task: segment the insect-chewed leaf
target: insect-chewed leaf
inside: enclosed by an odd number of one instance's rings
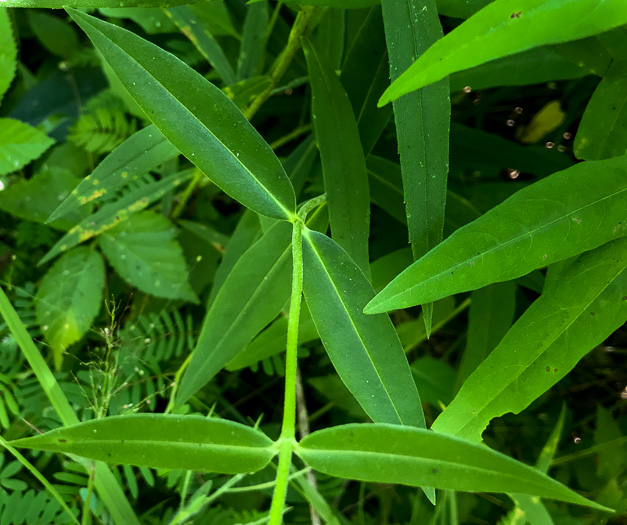
[[[459,491],[482,492],[513,492],[530,494],[605,510],[607,509],[581,496],[537,470],[486,447],[427,430],[388,424],[351,424],[327,429],[312,433],[299,443],[294,451],[313,469],[333,476],[370,482],[395,483],[413,486],[428,486]]]
[[[126,30],[73,9],[67,9],[71,16],[87,34],[129,92],[147,115],[173,145],[195,164],[220,188],[246,206],[263,215],[279,219],[291,219],[295,211],[294,190],[280,162],[271,149],[234,104],[224,93],[179,59],[155,45]]]
[[[329,356],[341,379],[371,418],[378,422],[413,425],[423,427],[425,423],[419,396],[402,347],[389,317],[385,315],[370,317],[363,314],[363,307],[375,294],[365,276],[344,250],[330,238],[320,233],[305,230],[303,236],[304,294],[314,322]]]
[[[495,0],[435,44],[413,63],[411,67],[396,80],[381,97],[380,104],[385,104],[405,94],[437,81],[452,73],[473,67],[492,60],[543,45],[575,40],[603,32],[627,23],[627,11],[624,0],[579,0],[571,3],[560,0],[523,0],[513,3],[509,0]]]
[[[551,286],[527,309],[492,352],[468,378],[453,401],[433,424],[431,429],[474,441],[480,441],[482,433],[492,418],[511,412],[518,413],[567,374],[583,356],[621,326],[627,318],[627,237],[606,244],[571,261],[561,272],[559,286]]]
[[[517,278],[533,270],[572,256],[623,236],[627,233],[625,198],[627,194],[627,155],[609,160],[581,163],[550,176],[523,189],[473,222],[461,228],[398,276],[367,305],[366,312],[377,313],[427,303],[453,294],[480,288],[492,283]]]
[[[260,431],[235,422],[190,415],[134,414],[88,421],[77,425],[58,429],[36,436],[12,441],[11,445],[17,447],[73,454],[110,463],[233,474],[253,472],[265,467],[275,454],[272,441]]]

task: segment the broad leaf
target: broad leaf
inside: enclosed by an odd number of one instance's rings
[[[19,170],[42,155],[55,141],[37,129],[32,127],[25,123],[12,119],[0,119],[0,175],[4,175]]]
[[[16,73],[17,59],[17,46],[13,34],[10,20],[6,9],[0,7],[0,102],[11,84]]]
[[[265,467],[275,454],[272,441],[258,430],[234,422],[191,415],[133,414],[88,421],[74,426],[57,429],[37,436],[12,441],[11,445],[17,447],[73,454],[110,463],[135,465],[156,468],[179,469],[230,474],[254,472]]]
[[[38,289],[36,305],[37,321],[46,340],[53,350],[56,364],[60,366],[63,351],[82,337],[89,330],[101,307],[105,280],[104,264],[100,253],[86,248],[78,248],[66,254],[51,267],[45,275]]]
[[[199,19],[189,6],[181,6],[164,10],[168,16],[170,16],[179,29],[185,34],[212,66],[223,81],[228,85],[235,84],[236,80],[235,74],[231,65],[218,43],[208,28],[205,27],[203,21]]]
[[[100,236],[100,245],[105,255],[115,270],[128,282],[142,291],[158,297],[174,299],[182,299],[194,302],[199,302],[189,283],[187,268],[180,245],[175,239],[176,229],[164,216],[147,211],[136,214]]]
[[[50,222],[89,202],[108,197],[116,191],[167,161],[179,155],[178,149],[172,146],[155,126],[150,125],[134,134],[109,154],[96,168],[91,175],[87,176],[58,207],[50,216],[46,222]]]
[[[627,59],[621,60],[617,59],[613,61],[594,93],[584,113],[575,138],[574,153],[578,158],[586,160],[599,160],[627,154]]]
[[[405,208],[410,242],[414,260],[419,259],[442,240],[445,210],[448,166],[450,114],[449,83],[447,79],[411,94],[394,103],[394,116],[403,183]],[[443,33],[434,0],[382,0],[383,14],[387,47],[390,59],[390,77],[392,82],[435,42],[442,37]],[[431,330],[433,307],[431,303],[423,304],[424,319],[428,336]]]
[[[267,144],[225,94],[192,69],[170,53],[128,31],[70,8],[69,13],[87,34],[137,103],[172,144],[203,171],[217,186],[246,206],[261,214],[280,219],[291,219],[295,210],[295,200],[293,188],[281,164]]]
[[[42,264],[78,244],[100,235],[132,217],[136,213],[144,209],[193,176],[195,168],[181,173],[177,173],[147,185],[142,185],[126,194],[121,198],[106,204],[72,228],[54,245],[38,264]]]
[[[311,41],[306,41],[304,46],[312,89],[312,114],[322,165],[325,188],[328,203],[331,232],[335,241],[345,250],[365,273],[369,275],[369,264],[368,247],[370,210],[368,180],[364,155],[354,114],[348,97],[338,77],[328,63],[328,59],[312,45]]]
[[[600,509],[607,509],[581,496],[537,470],[488,448],[427,430],[386,424],[350,424],[314,432],[300,442],[294,451],[312,468],[329,475],[370,482],[403,484],[413,486],[432,486],[437,488],[473,492],[516,492],[536,495]]]
[[[445,241],[399,275],[366,308],[367,313],[376,313],[427,303],[449,295],[483,287],[491,283],[514,279],[536,269],[591,249],[627,234],[627,223],[625,219],[625,197],[627,193],[627,156],[614,159],[581,163],[526,187],[473,222],[458,230]]]
[[[482,433],[492,418],[511,412],[518,413],[568,373],[583,356],[621,326],[627,319],[627,237],[604,245],[577,258],[561,272],[559,286],[552,287],[532,304],[508,332],[497,347],[466,381],[453,401],[433,424],[432,430],[479,442]]]
[[[363,307],[374,295],[374,291],[363,273],[340,246],[323,234],[306,230],[303,235],[304,294],[314,322],[327,352],[341,379],[371,418],[375,421],[424,427],[425,423],[419,396],[404,353],[393,325],[387,315],[368,316],[363,313]]]
[[[405,94],[437,81],[452,73],[473,67],[492,60],[540,46],[575,40],[597,34],[627,23],[627,11],[623,0],[577,0],[570,2],[559,0],[521,0],[514,4],[509,0],[496,0],[446,35],[413,63],[388,89],[380,99],[381,106]]]

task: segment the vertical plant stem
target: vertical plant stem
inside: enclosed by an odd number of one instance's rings
[[[298,218],[293,224],[292,245],[293,272],[292,277],[292,289],[289,312],[287,338],[285,384],[284,409],[282,427],[279,443],[279,462],[275,488],[270,513],[269,525],[281,525],[283,510],[285,501],[293,448],[295,441],[296,415],[297,350],[298,346],[299,326],[303,281],[302,240],[302,234],[303,222]]]
[[[259,94],[248,108],[243,113],[249,121],[268,99],[287,70],[299,49],[301,48],[302,40],[308,29],[313,16],[316,11],[316,7],[306,6],[297,16],[290,33],[286,46],[274,65],[270,73],[270,84],[263,92]]]

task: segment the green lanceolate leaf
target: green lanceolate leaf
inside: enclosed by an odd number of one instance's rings
[[[11,84],[16,73],[17,61],[17,48],[7,10],[0,7],[0,102]]]
[[[448,163],[450,115],[449,80],[443,80],[434,85],[426,87],[399,100],[394,103],[394,114],[403,183],[405,207],[410,241],[414,260],[419,259],[442,240],[445,211]],[[443,35],[434,0],[383,0],[382,4],[387,46],[390,59],[390,77],[393,82],[418,57]],[[431,329],[433,310],[432,303],[423,305],[425,325],[429,336]]]
[[[623,0],[578,0],[567,2],[560,0],[523,0],[513,3],[509,0],[496,0],[437,42],[391,85],[381,98],[381,105],[397,99],[405,94],[437,81],[452,73],[473,67],[492,60],[540,46],[580,39],[603,32],[627,23],[627,12]]]
[[[389,79],[388,55],[385,46],[385,37],[383,27],[383,21],[380,7],[373,7],[369,11],[359,30],[349,51],[342,69],[341,81],[351,102],[358,126],[364,154],[367,158],[392,116],[392,108],[376,108],[377,101],[387,86]]]
[[[614,60],[593,95],[584,113],[575,139],[574,152],[578,158],[586,160],[599,160],[627,154],[627,60]]]
[[[235,264],[217,294],[207,314],[191,361],[183,377],[177,396],[177,403],[183,403],[208,382],[278,314],[288,299],[290,291],[291,251],[290,247],[292,228],[289,223],[281,222],[276,224],[251,247]]]
[[[110,463],[231,474],[254,472],[266,466],[275,454],[271,440],[258,430],[234,422],[191,415],[181,416],[157,414],[135,414],[88,421],[74,426],[58,429],[36,436],[9,442],[14,447],[73,454]]]
[[[536,269],[591,249],[627,234],[627,222],[625,218],[625,197],[627,193],[627,156],[608,160],[580,163],[568,169],[550,176],[523,189],[473,222],[461,228],[421,259],[413,264],[392,281],[366,308],[367,313],[377,313],[427,303],[450,295],[483,287],[491,283],[514,279]]]
[[[261,214],[280,219],[291,219],[295,210],[295,200],[293,188],[281,164],[267,144],[225,94],[176,57],[128,31],[75,10],[69,10],[70,14],[88,35],[129,92],[147,115],[173,145],[202,170],[217,186],[246,206]]]
[[[179,151],[171,145],[159,130],[155,126],[150,125],[134,134],[109,154],[96,168],[93,173],[84,179],[48,218],[47,222],[51,222],[85,204],[108,196],[167,161],[179,155]]]
[[[363,307],[374,295],[372,288],[365,276],[342,248],[327,236],[306,229],[303,234],[304,294],[318,332],[336,370],[344,383],[372,419],[377,422],[411,425],[425,427],[425,422],[419,396],[400,342],[389,317],[385,315],[370,317],[363,314]]]
[[[261,0],[251,5],[247,6],[246,15],[242,32],[242,39],[240,47],[240,53],[237,66],[237,80],[244,80],[261,74],[265,57],[265,35],[269,19],[268,5],[266,0]]]
[[[479,442],[482,432],[491,420],[508,412],[518,413],[568,373],[583,356],[621,326],[627,318],[627,237],[606,244],[573,260],[561,273],[559,286],[552,287],[533,303],[508,332],[497,347],[466,381],[453,401],[433,424],[432,430]]]
[[[300,442],[294,451],[312,468],[329,475],[362,481],[420,486],[426,485],[438,488],[472,492],[516,492],[536,495],[600,509],[605,508],[586,499],[532,467],[485,447],[423,429],[381,424],[351,424],[314,432]]]
[[[104,263],[100,254],[87,248],[78,248],[66,254],[53,265],[43,278],[37,294],[36,309],[38,323],[46,340],[53,349],[58,365],[63,351],[69,346],[80,339],[90,328],[101,306],[105,281]]]
[[[306,41],[304,46],[312,89],[312,111],[317,142],[319,148],[329,212],[331,232],[336,242],[343,248],[365,273],[369,276],[369,258],[368,254],[369,220],[370,211],[368,181],[365,161],[358,130],[351,104],[339,79],[327,62],[328,59],[315,48],[310,41]]]
[[[98,236],[132,217],[136,213],[144,209],[184,182],[192,178],[195,168],[184,172],[175,174],[131,191],[122,197],[101,207],[97,212],[83,220],[78,224],[70,229],[67,234],[62,237],[39,262],[40,265],[50,260],[60,253],[64,252],[76,245]]]
[[[174,22],[177,26],[189,39],[215,70],[222,80],[228,85],[235,84],[237,81],[232,67],[219,44],[209,30],[190,8],[186,6],[180,6],[166,9],[166,14],[171,17]]]
[[[100,245],[105,255],[113,267],[127,282],[145,292],[158,297],[174,299],[182,299],[194,302],[198,300],[188,281],[187,268],[181,247],[175,239],[176,229],[165,217],[154,212],[146,211],[132,216],[100,237]]]
[[[113,8],[146,7],[159,8],[173,6],[205,3],[212,0],[3,0],[4,7],[23,8],[38,8],[61,9],[66,7],[81,8]]]
[[[37,129],[32,127],[25,123],[12,119],[0,119],[0,175],[4,175],[16,171],[20,169],[43,154],[55,141]]]

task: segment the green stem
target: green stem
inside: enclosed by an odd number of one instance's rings
[[[275,63],[270,74],[270,84],[263,92],[259,94],[248,108],[243,113],[249,121],[269,98],[283,76],[302,45],[302,40],[308,29],[316,9],[316,7],[306,6],[297,16],[290,33],[287,44],[280,56]]]
[[[296,128],[291,132],[281,137],[274,142],[270,143],[270,147],[275,150],[292,141],[293,140],[310,131],[312,128],[311,124],[306,124]]]
[[[189,199],[192,195],[198,185],[202,180],[204,178],[204,174],[198,169],[194,176],[185,189],[178,202],[175,208],[171,214],[171,219],[178,219],[185,209]]]
[[[302,230],[304,226],[301,220],[296,220],[293,225],[292,246],[293,271],[292,280],[292,288],[289,312],[287,337],[285,383],[284,409],[281,433],[279,441],[279,463],[277,473],[276,484],[271,505],[269,525],[281,525],[282,517],[287,490],[292,453],[296,436],[296,393],[297,371],[297,356],[300,314],[303,285]]]

